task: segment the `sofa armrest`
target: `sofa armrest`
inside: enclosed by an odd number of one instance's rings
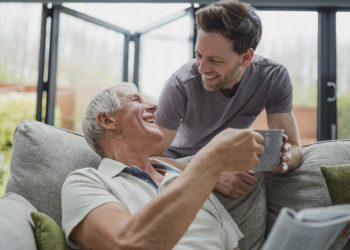
[[[29,214],[33,211],[37,211],[25,198],[17,194],[13,193],[9,193],[0,198],[0,240],[1,244],[0,247],[1,249],[12,250],[24,249],[29,250],[34,250],[38,249],[36,242],[35,229],[33,222]]]

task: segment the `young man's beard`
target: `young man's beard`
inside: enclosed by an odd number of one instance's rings
[[[238,59],[234,67],[231,72],[222,79],[216,84],[213,91],[218,90],[224,89],[231,85],[232,85],[233,82],[237,83],[241,80],[239,79],[238,78],[239,74],[242,68],[240,68],[240,60]],[[202,84],[206,86],[206,82],[205,82],[202,77]]]

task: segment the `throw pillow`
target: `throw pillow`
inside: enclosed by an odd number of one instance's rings
[[[83,136],[74,132],[35,121],[23,121],[17,126],[14,138],[10,166],[11,174],[8,179],[6,187],[6,193],[13,192],[21,195],[25,198],[39,211],[48,215],[60,225],[62,220],[61,203],[61,193],[62,185],[69,174],[74,170],[85,167],[98,167],[101,159],[88,145]]]
[[[37,212],[31,212],[31,217],[35,225],[36,236],[39,247],[40,250],[66,250],[70,249],[66,242],[64,233],[59,225],[51,218],[47,215],[43,213]]]
[[[333,205],[340,204],[350,203],[350,164],[345,165],[329,166],[321,166],[321,171],[323,176],[324,176],[331,200]],[[346,244],[343,249],[346,250],[350,250],[350,239]]]
[[[350,203],[350,163],[349,165],[327,166],[321,166],[321,172],[325,179],[331,199],[333,205],[340,204]]]

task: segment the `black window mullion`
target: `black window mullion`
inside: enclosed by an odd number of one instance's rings
[[[337,138],[336,127],[337,112],[336,107],[336,9],[326,8],[319,11],[319,25],[318,48],[318,116],[317,120],[318,126],[317,137],[318,141],[335,139]]]

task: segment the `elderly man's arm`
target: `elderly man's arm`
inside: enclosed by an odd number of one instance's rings
[[[214,187],[221,172],[226,171],[246,171],[259,163],[258,155],[264,152],[262,144],[263,139],[261,135],[251,130],[243,130],[227,129],[218,135],[197,153],[181,175],[146,205],[143,209],[132,215],[119,203],[107,203],[94,209],[75,227],[70,235],[71,239],[85,249],[172,249],[186,231]],[[183,213],[183,207],[186,207],[186,213]],[[210,167],[215,164],[216,168]]]
[[[298,128],[293,112],[288,113],[267,114],[268,125],[269,129],[284,129],[284,132],[287,137],[284,137],[284,142],[283,144],[281,161],[277,166],[272,172],[277,173],[284,173],[288,171],[291,171],[300,166],[301,162],[301,145],[300,141]]]

